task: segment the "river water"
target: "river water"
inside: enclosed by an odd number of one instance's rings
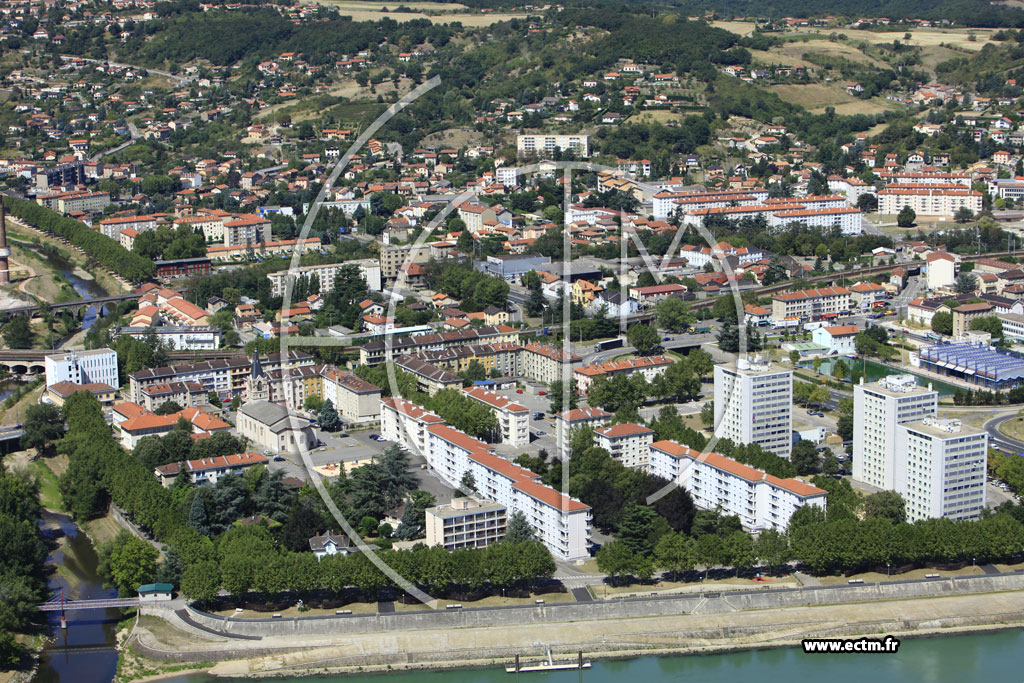
[[[68,612],[68,629],[60,629],[60,612],[46,612],[48,629],[53,641],[43,653],[35,681],[42,683],[110,682],[116,674],[118,655],[116,648],[116,626],[121,617],[119,609],[106,609]],[[63,591],[66,598],[79,599],[117,598],[117,590],[104,588],[97,572],[98,559],[92,543],[67,515],[46,512],[44,523],[53,538],[65,537],[67,552],[57,549],[50,554],[49,563],[63,567],[64,575],[54,572],[48,583],[53,595],[59,595]]]
[[[978,635],[952,636],[903,640],[898,652],[894,654],[805,654],[798,648],[783,648],[698,656],[646,657],[627,660],[597,661],[590,670],[521,674],[523,681],[534,683],[618,683],[625,681],[676,681],[688,683],[799,683],[814,681],[830,683],[970,683],[975,682],[1018,683],[1024,679],[1021,664],[1024,651],[1024,631],[1014,630]],[[305,678],[264,678],[265,682],[306,681],[349,683],[379,681],[385,678],[391,683],[495,683],[511,680],[500,666],[488,669]],[[209,683],[225,680],[204,675],[191,675],[170,679],[179,683]]]

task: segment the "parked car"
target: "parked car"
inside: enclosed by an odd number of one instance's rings
[[[376,441],[380,441],[381,437],[377,434],[372,434],[368,437],[372,440]]]
[[[813,410],[813,409],[809,409],[806,411],[808,415],[815,415],[816,411]]]
[[[532,415],[534,419],[543,419],[545,414],[542,412],[536,412]]]
[[[273,457],[273,461],[278,462],[286,461],[284,457],[280,455],[277,455]]]

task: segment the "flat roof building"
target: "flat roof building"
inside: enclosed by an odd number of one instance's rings
[[[898,473],[904,468],[903,459],[896,453],[896,431],[899,424],[934,416],[939,395],[929,387],[918,386],[914,375],[903,374],[887,376],[875,382],[857,384],[854,388],[854,422],[852,475],[854,479],[886,490],[896,490]]]
[[[927,417],[897,426],[895,450],[904,465],[897,472],[895,489],[904,497],[908,522],[931,518],[944,517],[955,520],[977,519],[985,508],[988,438],[986,431],[963,424],[959,419],[939,419]]]
[[[449,551],[470,548],[482,548],[502,539],[505,534],[507,522],[507,506],[496,502],[468,497],[454,498],[449,504],[434,506],[425,510],[426,546],[442,546]]]
[[[793,374],[790,370],[772,366],[769,360],[757,356],[752,360],[741,358],[734,363],[714,366],[714,386],[715,434],[720,438],[727,438],[738,444],[757,444],[767,451],[788,458],[792,447],[792,420]]]

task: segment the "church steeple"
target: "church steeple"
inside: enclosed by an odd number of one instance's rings
[[[251,365],[250,379],[255,379],[264,376],[264,373],[258,352],[254,352],[254,354]]]

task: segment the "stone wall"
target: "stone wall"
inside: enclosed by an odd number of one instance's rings
[[[381,614],[360,614],[313,617],[249,619],[226,618],[206,613],[189,606],[189,613],[196,621],[216,630],[243,635],[275,636],[383,632],[400,630],[445,629],[661,616],[677,614],[712,614],[746,610],[759,610],[800,606],[864,602],[1019,590],[1024,589],[1024,574],[1006,574],[997,576],[981,575],[966,577],[828,587],[813,587],[768,590],[764,589],[598,601],[578,603],[556,603],[534,606],[430,610]]]

